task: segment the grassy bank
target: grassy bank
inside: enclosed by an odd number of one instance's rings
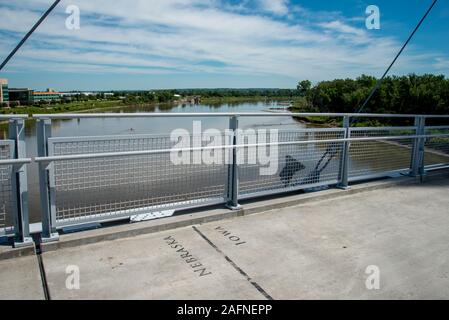
[[[331,127],[337,127],[342,125],[342,118],[325,117],[317,116],[318,117],[304,116],[300,117],[296,116],[294,118],[299,121],[307,124],[311,124],[316,126]],[[296,113],[309,113],[312,112],[305,107],[305,101],[302,99],[296,99],[290,111]]]
[[[87,101],[66,103],[62,104],[58,104],[39,106],[23,106],[11,108],[5,108],[0,110],[0,114],[27,114],[50,113],[60,113],[75,112],[92,110],[97,109],[103,109],[112,108],[125,105],[121,100],[107,100],[105,101]]]
[[[343,123],[342,117],[330,117],[318,116],[314,117],[310,116],[305,116],[301,117],[294,117],[299,121],[309,124],[326,127],[341,127]],[[352,126],[357,127],[380,127],[385,126],[392,125],[392,119],[384,118],[357,118],[352,124]],[[291,112],[298,113],[310,113],[311,111],[303,107],[302,103],[297,101],[290,110]],[[413,125],[413,119],[401,119],[397,118],[399,119],[394,119],[397,125]]]
[[[324,117],[316,116],[318,117],[305,116],[301,117],[295,116],[294,118],[299,121],[304,123],[322,127],[341,127],[343,124],[343,117]],[[353,122],[350,126],[357,127],[379,127],[388,126],[390,123],[382,123],[381,121],[374,119],[365,119],[361,118]],[[298,111],[292,111],[295,112],[300,112]]]

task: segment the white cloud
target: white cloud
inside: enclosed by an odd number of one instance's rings
[[[260,0],[260,4],[262,9],[265,11],[278,15],[282,16],[287,14],[289,11],[288,6],[289,0]]]
[[[448,69],[449,71],[449,58],[445,58],[437,57],[436,59],[435,57],[434,67],[442,73],[447,72]]]
[[[401,44],[393,38],[373,36],[365,30],[354,27],[333,15],[329,21],[310,23],[288,19],[284,21],[266,15],[262,12],[242,12],[242,7],[229,9],[218,0],[137,0],[130,1],[86,0],[61,1],[61,7],[44,23],[7,67],[7,71],[21,71],[58,70],[62,72],[125,73],[163,74],[192,73],[275,76],[291,77],[293,83],[298,79],[320,80],[338,77],[353,77],[365,73],[380,75],[396,53]],[[29,0],[0,7],[0,31],[25,33],[53,0]],[[410,47],[394,69],[398,72],[408,73],[428,67],[427,58],[438,58],[433,54],[419,55],[416,49]],[[69,4],[79,5],[81,12],[81,31],[65,30],[65,7]],[[270,0],[272,7],[263,9],[279,15],[288,13],[287,2]],[[18,39],[0,37],[0,55],[5,56]]]
[[[353,34],[353,35],[362,36],[366,34],[367,33],[363,30],[358,28],[353,27],[342,22],[337,20],[329,22],[323,23],[318,24],[324,28],[334,31],[338,33]]]

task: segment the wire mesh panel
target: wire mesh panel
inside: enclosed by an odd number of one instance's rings
[[[0,235],[4,235],[11,228],[13,224],[12,217],[12,185],[13,169],[11,165],[0,165]],[[8,160],[12,158],[14,154],[14,142],[10,140],[0,140],[0,160]]]
[[[449,136],[444,136],[440,137],[431,137],[426,139],[425,144],[425,150],[424,161],[426,168],[431,166],[435,167],[440,166],[445,166],[449,164]],[[445,135],[449,134],[449,126],[437,126],[433,127],[426,127],[426,135]]]
[[[395,127],[391,128],[351,128],[350,138],[394,137],[388,140],[383,139],[368,141],[354,141],[350,143],[349,172],[350,179],[355,179],[373,176],[378,176],[387,175],[393,172],[409,172],[411,165],[413,146],[415,139],[411,138],[399,138],[402,136],[411,136],[416,135],[416,127]]]
[[[297,144],[293,142],[341,139],[344,135],[344,129],[303,129],[305,130],[283,131],[277,131],[277,140],[280,144],[276,148],[270,146],[263,150],[259,147],[246,147],[239,150],[245,157],[239,166],[239,190],[240,198],[247,198],[261,194],[266,194],[307,188],[313,186],[337,183],[339,172],[341,152],[343,146],[342,142],[330,142]],[[257,143],[270,142],[272,133],[267,132],[265,138],[260,132],[256,133],[246,132],[241,139],[250,144],[257,141]],[[268,161],[262,157],[269,154]],[[289,141],[293,144],[281,144]]]
[[[222,203],[228,200],[227,192],[236,190],[230,185],[232,165],[229,161],[232,148],[203,149],[209,146],[230,146],[232,138],[228,132],[219,132],[220,139],[213,144],[203,134],[195,136],[184,134],[190,140],[188,145],[180,145],[179,140],[173,141],[169,135],[135,135],[92,137],[48,138],[48,156],[57,156],[97,154],[91,158],[71,160],[52,160],[50,167],[50,194],[53,223],[59,227],[93,221],[105,221],[133,215]],[[343,166],[342,153],[348,143],[344,140],[346,131],[342,128],[310,128],[294,130],[279,130],[255,129],[237,130],[238,198],[242,199],[283,192],[335,184],[343,181],[342,174],[347,172]],[[393,173],[410,172],[413,159],[417,159],[413,149],[418,145],[418,139],[408,137],[416,135],[417,127],[380,127],[376,128],[350,128],[350,138],[370,138],[370,140],[349,142],[348,172],[349,180],[366,179],[372,177],[387,176]],[[449,164],[449,138],[427,138],[425,158],[427,165]],[[188,152],[188,157],[177,163],[173,159],[173,148],[199,148]],[[155,151],[144,155],[97,155],[102,153],[129,152],[134,151]],[[449,127],[430,127],[425,134],[449,133]],[[216,162],[204,161],[205,155],[214,158]]]
[[[53,163],[54,198],[56,210],[56,222],[58,226],[72,224],[91,219],[98,221],[112,219],[122,216],[129,216],[137,214],[224,202],[226,194],[227,172],[228,168],[223,161],[210,164],[202,163],[201,154],[189,153],[189,160],[179,164],[173,162],[169,151],[155,154],[58,161]],[[172,142],[169,136],[146,135],[146,136],[96,137],[49,139],[50,155],[64,155],[156,150],[163,150],[177,147],[177,142]],[[191,142],[204,147],[207,143],[198,136],[190,136]]]

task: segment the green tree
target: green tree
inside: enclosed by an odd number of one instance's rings
[[[312,85],[311,81],[307,80],[303,80],[298,83],[297,87],[298,93],[299,91],[299,96],[304,97],[310,96],[309,95],[311,91]]]

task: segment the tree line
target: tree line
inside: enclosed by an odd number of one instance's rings
[[[257,97],[280,98],[287,98],[291,99],[295,97],[299,97],[299,93],[297,89],[230,89],[225,88],[221,89],[182,89],[162,90],[140,91],[113,91],[113,94],[107,98],[111,100],[118,99],[122,99],[126,103],[130,104],[137,103],[162,103],[175,101],[177,100],[176,95],[183,97],[190,96],[200,96],[203,98],[225,98],[245,97],[252,98]]]
[[[381,86],[363,110],[364,113],[418,114],[449,114],[449,80],[443,75],[426,74],[422,75],[411,74],[406,76],[392,76],[385,78]],[[323,81],[313,85],[309,80],[303,80],[298,83],[297,90],[301,99],[296,103],[295,108],[305,112],[317,112],[350,113],[358,110],[376,84],[377,79],[371,76],[363,75],[355,79],[337,79],[330,81]]]

